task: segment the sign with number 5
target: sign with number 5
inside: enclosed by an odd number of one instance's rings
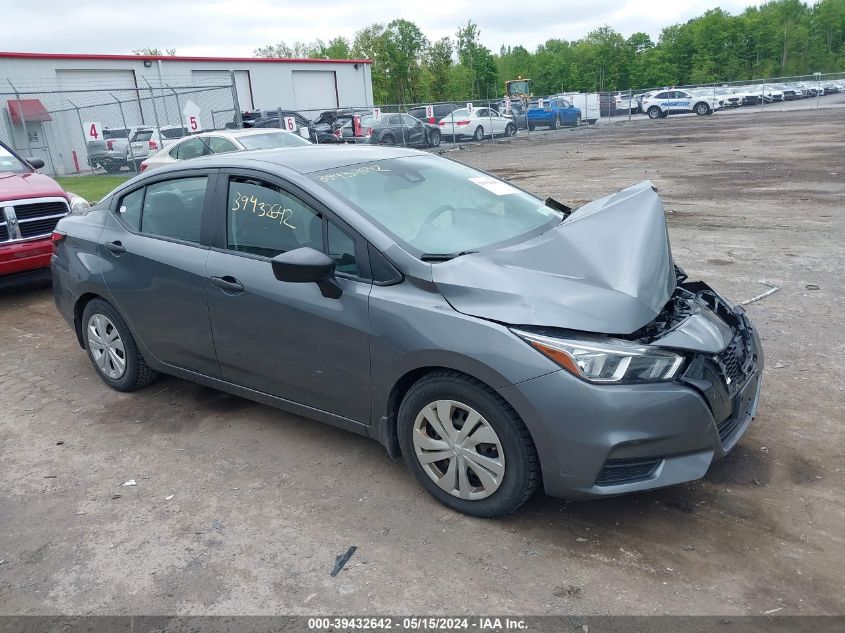
[[[102,126],[100,122],[87,122],[83,124],[83,130],[85,135],[86,141],[95,141],[102,140]]]
[[[284,129],[289,132],[296,132],[297,128],[296,121],[295,117],[291,116],[286,116],[288,117],[284,117]]]
[[[185,105],[183,109],[186,124],[190,133],[198,132],[202,130],[202,126],[200,118],[200,114],[201,110],[197,104],[190,100]]]

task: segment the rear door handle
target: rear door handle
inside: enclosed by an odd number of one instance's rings
[[[126,248],[122,244],[120,240],[116,241],[108,242],[104,244],[105,248],[111,252],[116,255],[124,254],[126,252]]]
[[[228,294],[239,294],[244,292],[244,286],[235,278],[231,276],[225,276],[223,277],[211,277],[210,279],[212,284],[216,286]]]

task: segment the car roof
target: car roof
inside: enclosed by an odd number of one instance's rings
[[[263,128],[228,129],[220,130],[210,130],[202,132],[191,137],[224,136],[230,138],[237,138],[249,136],[271,134],[275,133],[292,134],[289,131],[278,128],[268,128]]]
[[[247,168],[266,169],[271,166],[279,166],[303,174],[348,166],[354,164],[414,156],[431,156],[425,152],[397,147],[356,145],[349,144],[336,147],[324,145],[301,146],[275,149],[251,150],[200,157],[155,170],[154,174],[201,168]]]

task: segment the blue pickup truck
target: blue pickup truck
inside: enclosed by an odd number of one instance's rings
[[[527,121],[529,130],[533,130],[538,126],[546,126],[552,129],[557,129],[563,125],[576,127],[581,124],[581,110],[562,97],[555,97],[539,100],[535,100],[530,103],[527,112]]]

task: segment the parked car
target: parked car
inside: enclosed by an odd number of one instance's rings
[[[426,106],[422,106],[413,108],[408,111],[409,115],[422,121],[432,124],[438,124],[441,120],[459,107],[457,104],[435,104],[431,106],[433,109],[433,117],[426,117]]]
[[[45,165],[42,159],[24,159],[8,146],[0,141],[0,288],[39,278],[49,278],[49,268],[52,251],[51,234],[58,221],[72,210],[80,212],[88,206],[88,202],[72,193],[64,191],[58,183],[49,176],[36,172]]]
[[[137,162],[133,160],[130,151],[130,139],[139,128],[135,127],[107,128],[102,129],[102,139],[89,141],[86,143],[89,165],[93,168],[102,168],[108,173],[119,173],[123,168],[127,167],[131,170],[137,166]]]
[[[294,117],[297,131],[307,127],[309,138],[312,143],[322,144],[337,143],[341,141],[332,132],[331,126],[323,123],[318,124],[308,119],[298,112],[285,110],[281,111],[282,117]],[[250,126],[254,128],[281,128],[278,109],[270,116],[253,119]]]
[[[497,109],[503,116],[511,118],[518,129],[527,129],[528,125],[527,118],[527,108],[521,100],[511,100],[510,103],[503,101],[498,105]]]
[[[399,145],[413,147],[434,147],[439,146],[441,139],[441,132],[437,125],[423,122],[408,114],[398,113],[381,114],[380,120],[376,120],[372,114],[356,115],[340,128],[340,140],[349,143],[358,143],[388,145]]]
[[[570,101],[560,96],[542,100],[542,108],[539,100],[532,101],[529,105],[527,113],[528,129],[532,130],[538,126],[547,126],[551,129],[557,129],[563,125],[578,127],[581,123],[581,110],[573,105]]]
[[[644,110],[651,119],[655,119],[665,117],[671,114],[678,114],[694,112],[699,115],[709,115],[722,107],[718,99],[708,96],[696,96],[685,90],[666,90],[643,98],[642,105]]]
[[[171,145],[181,138],[189,135],[188,128],[181,126],[167,125],[159,128],[149,127],[139,127],[130,138],[130,144],[132,159],[135,165],[139,165],[142,161],[151,155]]]
[[[470,111],[466,107],[455,110],[439,122],[440,131],[444,135],[454,139],[469,137],[481,142],[485,137],[492,137],[497,135],[514,136],[517,132],[517,127],[511,117],[501,115],[494,109],[490,107],[476,107]]]
[[[541,485],[554,497],[602,497],[662,487],[700,478],[738,443],[755,416],[764,363],[759,335],[745,312],[699,280],[691,282],[673,262],[663,208],[652,184],[646,181],[572,211],[560,202],[543,200],[464,164],[424,152],[392,147],[310,148],[291,150],[215,155],[141,175],[119,187],[86,214],[62,218],[54,234],[54,300],[102,381],[126,393],[150,384],[161,371],[309,417],[379,440],[395,458],[400,455],[421,485],[444,505],[475,516],[495,516],[515,510]]]
[[[143,161],[140,166],[140,172],[152,170],[181,161],[208,155],[248,150],[307,146],[311,145],[310,141],[297,134],[278,129],[250,128],[239,130],[224,130],[202,133],[186,137]]]

